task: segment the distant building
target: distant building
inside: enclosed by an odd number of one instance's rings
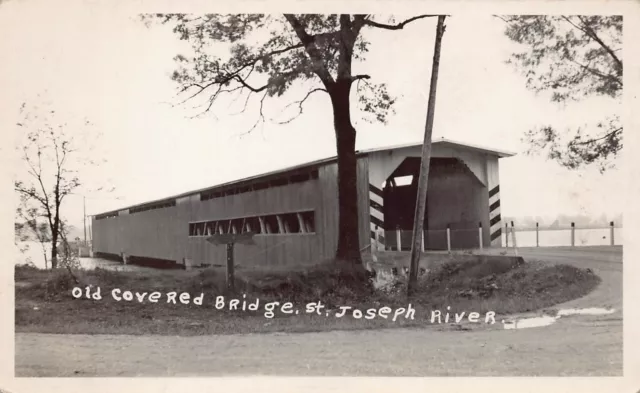
[[[103,213],[92,217],[93,252],[99,254],[164,260],[181,264],[191,260],[195,265],[224,264],[226,260],[226,248],[214,246],[205,240],[213,233],[255,232],[255,246],[236,245],[235,258],[239,265],[266,266],[309,264],[333,257],[338,244],[338,216],[337,161],[334,157],[171,197]],[[428,189],[425,239],[426,249],[447,249],[446,228],[451,228],[451,248],[476,248],[479,244],[478,227],[482,225],[483,246],[500,246],[502,226],[500,212],[499,159],[513,154],[441,139],[433,142]],[[404,239],[411,236],[422,145],[412,144],[357,152],[360,243],[363,250],[371,246],[379,250],[397,250],[396,230],[400,229]],[[409,245],[409,240],[401,242],[405,250]]]

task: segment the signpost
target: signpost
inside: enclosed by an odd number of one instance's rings
[[[251,232],[244,232],[246,233],[241,233],[233,234],[235,233],[219,234],[213,235],[207,238],[208,242],[214,245],[220,245],[225,244],[227,252],[226,277],[227,288],[232,292],[234,291],[234,246],[236,243],[248,245],[256,245],[253,237],[255,233]]]

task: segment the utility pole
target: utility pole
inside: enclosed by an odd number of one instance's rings
[[[437,25],[431,77],[424,139],[422,151],[421,163],[415,212],[412,239],[411,257],[409,278],[407,291],[408,296],[412,296],[415,292],[417,283],[417,279],[421,249],[422,234],[425,214],[429,169],[431,154],[431,143],[433,127],[435,107],[436,91],[440,57],[441,43],[445,28],[444,23],[446,15],[439,15]]]

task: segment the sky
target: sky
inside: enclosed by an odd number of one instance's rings
[[[330,104],[326,95],[316,94],[305,102],[303,115],[285,126],[269,123],[247,134],[257,115],[255,101],[242,116],[221,105],[214,114],[191,120],[194,111],[189,105],[175,106],[177,86],[170,78],[176,54],[187,52],[185,45],[165,26],[146,27],[132,14],[117,8],[86,3],[69,3],[64,10],[47,2],[35,7],[28,1],[11,0],[0,5],[1,51],[12,55],[4,58],[0,78],[3,100],[8,116],[2,116],[2,129],[15,130],[20,104],[37,105],[46,101],[62,121],[74,124],[87,117],[93,124],[89,134],[80,135],[91,141],[92,155],[101,164],[93,166],[77,165],[86,187],[68,199],[62,210],[71,222],[82,224],[84,195],[88,215],[180,193],[317,159],[336,155]],[[623,193],[613,192],[624,184],[620,169],[600,174],[595,168],[570,171],[542,157],[527,157],[521,138],[528,129],[547,123],[562,128],[594,121],[619,110],[618,104],[599,98],[562,106],[550,102],[548,95],[537,95],[526,89],[522,75],[504,62],[516,47],[503,35],[503,22],[488,15],[458,15],[448,18],[442,49],[433,138],[443,137],[513,152],[516,156],[499,161],[502,215],[552,217],[560,214],[619,215],[625,202]],[[355,65],[355,71],[370,74],[373,81],[387,83],[390,93],[396,97],[395,114],[386,125],[363,122],[361,113],[354,111],[352,118],[357,130],[357,149],[423,141],[436,19],[418,21],[401,31],[364,30],[363,34],[372,42],[366,62]],[[302,98],[305,90],[299,87],[286,96],[289,100]],[[18,28],[18,17],[28,14],[28,28]],[[91,191],[97,187],[115,188],[111,193]],[[273,109],[289,102],[270,102]],[[15,172],[20,172],[20,160],[14,160]],[[70,132],[79,133],[87,129],[70,127]]]

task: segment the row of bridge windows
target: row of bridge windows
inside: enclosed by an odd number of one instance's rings
[[[128,214],[133,214],[146,211],[171,207],[176,207],[176,201],[174,200],[167,201],[158,203],[135,207],[128,209]],[[101,220],[101,219],[117,217],[119,215],[118,212],[112,212],[110,213],[100,214],[95,217],[96,220]]]
[[[300,172],[286,175],[269,180],[259,182],[252,184],[244,185],[223,190],[218,190],[208,191],[200,193],[200,200],[208,200],[231,195],[235,195],[253,191],[255,191],[275,187],[304,182],[318,178],[318,169],[314,169],[310,171]]]
[[[163,208],[174,207],[176,206],[176,201],[174,200],[170,200],[172,201],[168,201],[160,203],[131,208],[129,210],[129,214],[132,214],[145,211],[159,209]]]
[[[189,224],[189,237],[206,236],[210,236],[216,234],[240,233],[251,232],[264,235],[275,234],[292,234],[315,233],[315,211],[303,211],[297,212],[256,216],[203,222],[194,222]]]
[[[234,195],[274,187],[304,182],[318,178],[318,169],[289,174],[269,180],[262,181],[257,183],[235,187],[224,190],[218,190],[208,191],[200,193],[200,200],[208,200],[225,196]],[[176,199],[167,201],[135,207],[129,209],[129,214],[133,214],[150,210],[172,207],[176,206]],[[98,215],[94,218],[97,220],[119,216],[117,212]],[[283,219],[290,223],[290,227],[296,227],[295,220],[287,214],[283,214]],[[275,216],[264,216],[269,222],[273,222]],[[274,224],[272,225],[274,233],[278,233]],[[259,217],[251,217],[255,221]],[[285,233],[299,233],[297,232],[282,232]],[[259,226],[254,223],[254,227]]]
[[[115,212],[111,212],[113,213],[108,213],[97,215],[95,217],[96,220],[99,220],[109,218],[117,217],[119,213]]]

